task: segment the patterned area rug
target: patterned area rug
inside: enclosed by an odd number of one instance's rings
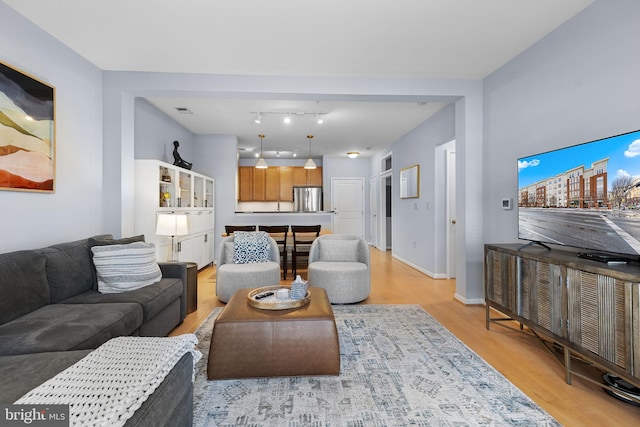
[[[194,387],[194,426],[265,426],[312,427],[345,426],[352,427],[381,426],[557,426],[561,425],[498,372],[449,332],[418,305],[354,305],[333,307],[340,340],[341,366],[340,376],[295,377],[207,381],[206,376],[206,363],[213,321],[221,309],[217,309],[196,331],[199,341],[198,348],[204,355],[196,367],[197,371]]]

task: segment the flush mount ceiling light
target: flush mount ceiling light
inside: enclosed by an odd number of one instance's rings
[[[350,151],[352,152],[347,152],[347,156],[352,159],[357,158],[360,153],[356,151]]]
[[[315,136],[311,135],[307,135],[307,137],[309,141],[309,157],[307,161],[306,161],[304,165],[304,169],[316,169],[316,165],[314,161],[312,160],[311,155],[311,139]]]
[[[266,136],[263,134],[259,134],[261,135],[258,135],[260,139],[260,156],[257,161],[255,165],[255,168],[261,169],[265,169],[269,167],[263,157],[262,150],[262,146],[263,138]]]

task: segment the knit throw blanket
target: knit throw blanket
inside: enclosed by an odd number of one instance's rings
[[[70,404],[70,424],[78,426],[122,426],[154,391],[185,353],[190,352],[193,356],[194,363],[201,358],[202,354],[194,348],[198,341],[193,333],[172,337],[120,337],[112,339],[76,363],[20,398],[15,404]]]

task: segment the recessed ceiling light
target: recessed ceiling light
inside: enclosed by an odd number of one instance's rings
[[[176,107],[176,110],[181,114],[194,114],[188,108],[184,107]]]

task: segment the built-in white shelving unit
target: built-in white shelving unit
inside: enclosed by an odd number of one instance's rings
[[[173,213],[186,215],[189,231],[187,235],[174,238],[178,261],[195,262],[200,269],[214,261],[214,180],[204,175],[156,160],[135,160],[135,215],[134,224],[135,234],[144,234],[146,241],[156,245],[156,257],[158,261],[168,261],[171,257],[171,238],[155,234],[157,218],[160,213]]]

